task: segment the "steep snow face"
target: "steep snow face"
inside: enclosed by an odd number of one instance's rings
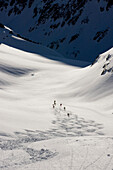
[[[113,29],[112,31],[113,25],[112,19],[113,9],[113,2],[106,0],[84,0],[80,1],[78,0],[74,1],[66,0],[55,1],[51,0],[31,0],[27,1],[27,0],[22,1],[14,0],[9,0],[5,1],[0,1],[0,21],[4,24],[11,27],[14,31],[27,38],[38,43],[53,49],[57,51],[62,54],[66,57],[75,59],[80,60],[89,61],[93,62],[96,56],[112,47],[113,41],[112,37],[113,35]]]

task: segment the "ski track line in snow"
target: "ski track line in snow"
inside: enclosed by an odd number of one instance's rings
[[[73,166],[73,158],[74,152],[73,154],[73,149],[72,147],[71,157],[69,169],[72,170]]]
[[[80,170],[82,169],[87,158],[88,154],[88,148],[87,146],[86,153],[84,160],[79,169]]]
[[[107,169],[109,166],[113,158],[113,156],[112,156],[107,164],[104,169],[104,170],[108,170]],[[112,170],[113,170],[113,169],[112,168]]]
[[[25,130],[25,132],[15,132],[15,134],[17,137],[16,139],[10,140],[3,140],[1,137],[0,148],[5,151],[19,149],[17,150],[22,150],[29,154],[30,157],[31,158],[23,163],[19,163],[22,165],[26,165],[40,161],[47,160],[54,157],[58,154],[57,152],[53,152],[47,149],[36,150],[28,147],[26,146],[25,148],[25,144],[27,144],[45,140],[51,139],[59,137],[66,137],[88,136],[86,135],[93,136],[100,136],[101,133],[98,134],[98,129],[100,132],[100,128],[102,131],[102,125],[97,123],[94,121],[88,121],[83,118],[79,117],[71,112],[70,113],[70,117],[67,116],[67,111],[63,111],[62,109],[57,107],[58,108],[53,109],[53,113],[54,113],[56,118],[53,121],[53,126],[50,130],[46,131],[37,131],[39,130],[33,131],[29,130]],[[84,167],[84,169],[86,169],[99,160],[105,152],[99,157],[91,163],[85,167],[84,166],[85,163],[87,158],[88,152],[88,147],[87,150],[84,160],[79,169],[80,170]],[[69,169],[72,170],[74,166],[73,165],[73,151],[72,149],[71,153]],[[11,137],[7,134],[2,134],[1,132],[1,136]],[[8,166],[6,167],[11,166],[10,163],[6,165]],[[62,167],[61,163],[60,162],[60,167]],[[3,168],[2,164],[0,167]]]
[[[50,130],[44,131],[37,131],[39,130],[33,131],[26,130],[25,129],[26,133],[19,132],[15,132],[15,134],[17,137],[17,139],[15,140],[10,141],[10,140],[6,142],[7,144],[2,145],[1,143],[0,146],[3,149],[9,149],[11,145],[12,149],[17,147],[18,145],[18,148],[21,143],[33,142],[50,139],[50,138],[61,137],[66,137],[71,136],[69,137],[78,136],[85,136],[89,135],[93,136],[101,134],[102,136],[103,134],[100,130],[104,129],[103,128],[102,124],[99,124],[94,121],[87,121],[84,119],[74,114],[69,117],[67,117],[67,112],[62,112],[64,111],[58,109],[58,108],[53,111],[55,111],[54,113],[56,117],[56,119],[52,121],[53,126]],[[1,133],[0,135],[3,136],[8,136],[10,135]],[[99,130],[99,134],[98,132]]]
[[[75,137],[75,133],[77,135],[85,135],[86,132],[88,136],[88,132],[90,136],[91,135],[94,134],[92,133],[103,135],[105,134],[101,131],[103,129],[103,125],[99,123],[94,122],[96,121],[88,120],[88,121],[83,118],[78,116],[79,115],[76,115],[69,111],[65,111],[61,110],[61,108],[55,108],[55,116],[56,114],[57,121],[53,121],[54,124],[57,124],[57,128],[58,126],[60,130],[61,129],[67,131],[67,133],[69,132],[74,134]],[[68,118],[67,113],[69,112],[70,114],[70,115]],[[91,132],[92,134],[90,134]]]
[[[108,146],[104,152],[97,158],[92,162],[85,167],[84,166],[84,170],[88,168],[92,165],[93,165],[102,158],[105,154],[106,152],[107,154],[107,150],[110,148],[110,144],[108,144]],[[106,168],[102,170],[107,170],[105,169],[110,165],[108,165],[110,162],[110,160],[108,164],[107,163],[108,166],[106,166]]]
[[[104,168],[104,170],[108,170],[107,169],[109,166],[113,158],[113,153],[112,151],[112,155],[109,161]],[[110,149],[110,145],[109,143],[109,147]],[[113,149],[113,144],[112,147]],[[112,170],[113,170],[113,169],[112,168]]]

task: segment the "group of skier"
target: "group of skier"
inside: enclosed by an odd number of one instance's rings
[[[56,106],[56,100],[55,99],[52,105],[53,107],[53,110]],[[60,105],[61,109],[63,105],[61,102]],[[63,110],[66,111],[66,107],[63,107]],[[68,112],[67,114],[68,118],[70,115]]]

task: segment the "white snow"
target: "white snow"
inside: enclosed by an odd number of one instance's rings
[[[94,65],[83,68],[75,67],[62,62],[58,62],[57,59],[60,55],[46,48],[40,46],[38,47],[39,53],[44,51],[44,56],[34,53],[27,52],[2,44],[0,46],[0,149],[0,169],[9,170],[16,170],[14,169],[23,170],[36,170],[34,169],[43,170],[55,170],[53,169],[62,170],[96,170],[100,169],[113,170],[113,99],[113,48],[101,55]],[[55,108],[51,108],[54,100],[56,100],[56,104]],[[23,41],[24,45],[28,47],[28,42]],[[11,41],[13,43],[20,40],[16,39]],[[8,41],[10,42],[14,37],[10,37]],[[59,103],[63,103],[63,107],[60,107]],[[102,70],[106,71],[101,76]],[[48,59],[52,57],[57,60]],[[62,108],[66,106],[66,111]],[[67,115],[69,112],[69,118]],[[48,57],[43,57],[48,55]]]

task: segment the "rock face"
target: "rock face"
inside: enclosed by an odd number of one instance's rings
[[[96,56],[112,47],[113,45],[113,39],[110,37],[113,37],[113,1],[111,0],[51,0],[5,0],[7,1],[1,0],[0,3],[0,21],[1,23],[10,27],[16,32],[22,36],[26,37],[26,38],[43,45],[53,49],[62,54],[68,58],[74,58],[78,60],[90,61],[91,63],[96,57]]]

